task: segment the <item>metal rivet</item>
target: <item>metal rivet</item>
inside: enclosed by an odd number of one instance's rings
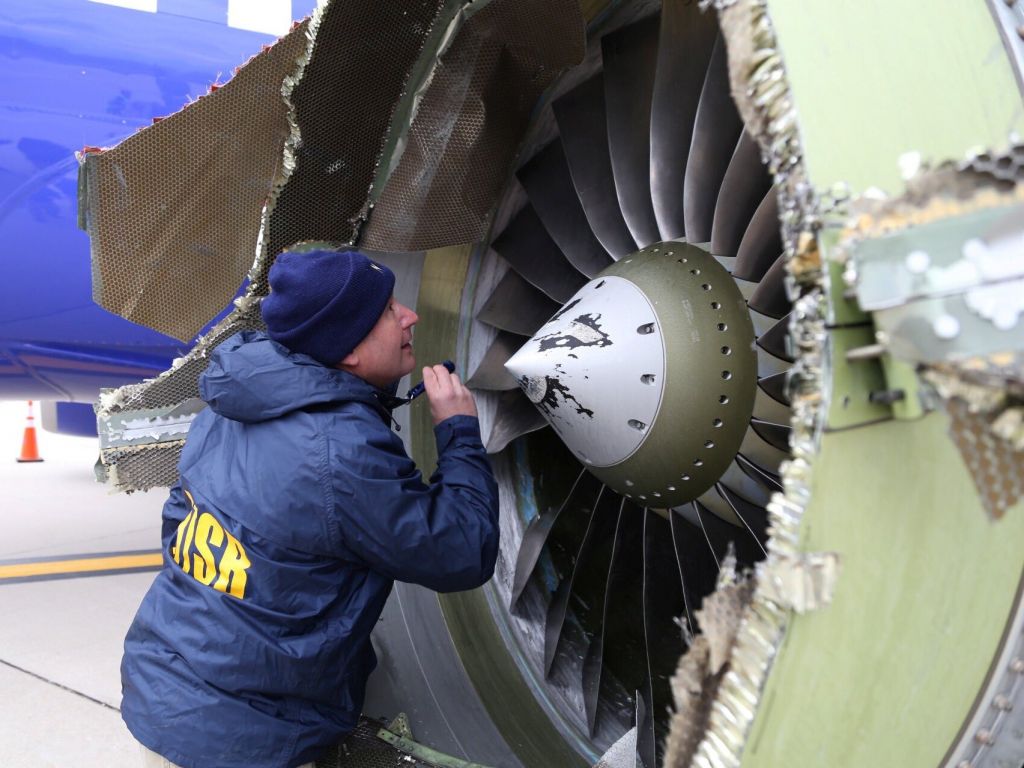
[[[711,305],[710,305],[712,309],[716,310],[720,309],[721,305],[719,302],[715,301],[716,302],[711,302]]]
[[[1013,705],[1009,698],[1001,694],[994,697],[993,706],[997,709],[1004,711],[1012,711]]]
[[[721,375],[722,379],[727,380],[731,379],[732,377],[731,371],[725,370],[723,370]]]
[[[654,374],[644,374],[639,378],[643,384],[649,385],[653,385],[655,382],[655,378],[656,378]]]
[[[727,404],[729,401],[729,397],[725,395],[721,395],[719,398],[719,403],[722,404]]]
[[[1018,658],[1012,660],[1010,666],[1010,670],[1018,674],[1024,674],[1024,659]]]
[[[724,323],[719,323],[717,326],[718,330],[723,332],[727,330],[728,329],[728,325]]]
[[[713,441],[709,440],[704,443],[704,447],[707,449],[710,449],[715,447],[715,443]]]
[[[676,487],[671,485],[667,487],[668,492],[669,491],[672,492],[676,490]]]
[[[661,496],[662,495],[658,492],[652,492],[652,495],[657,498],[660,498]]]
[[[633,481],[627,479],[626,481],[625,479],[625,485],[629,487],[633,487],[634,485]]]
[[[989,745],[993,744],[995,740],[992,733],[989,729],[980,729],[975,735],[975,741],[982,744]]]
[[[644,495],[639,495],[639,497],[638,498],[642,500],[646,500],[646,496]]]
[[[730,355],[731,353],[731,348],[727,346],[723,346],[721,349],[721,353],[724,355]]]
[[[637,333],[641,335],[646,335],[653,334],[655,330],[655,323],[648,323],[643,325],[642,325],[637,328]]]
[[[695,275],[699,275],[700,274],[700,270],[698,268],[694,268],[690,270],[691,274]]]
[[[714,419],[712,423],[713,427],[718,428],[722,427],[723,426],[723,422],[721,419],[717,418],[715,419]]]
[[[905,260],[905,264],[909,272],[916,274],[921,274],[927,271],[931,263],[930,257],[927,252],[920,250],[916,250],[909,253]]]
[[[688,481],[691,479],[689,475],[682,475],[681,478],[684,481]]]
[[[697,460],[694,460],[693,464],[695,467],[699,467],[703,466],[704,462],[700,459],[695,459]]]
[[[630,426],[639,431],[644,431],[647,425],[645,423],[635,419],[629,419],[627,423]]]
[[[939,338],[945,340],[950,340],[956,338],[960,332],[960,322],[953,316],[948,314],[944,314],[934,319],[932,324],[935,335]]]
[[[712,287],[710,284],[706,283],[701,286],[704,291],[710,291]]]

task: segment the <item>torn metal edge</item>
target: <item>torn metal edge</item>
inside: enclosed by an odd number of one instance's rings
[[[368,213],[372,211],[392,174],[398,166],[408,144],[408,135],[417,116],[423,100],[434,79],[443,57],[454,42],[463,25],[471,14],[464,0],[446,0],[424,42],[420,55],[410,71],[405,88],[397,102],[383,142],[383,147],[376,174],[368,192]],[[494,0],[477,0],[477,5],[486,5]]]
[[[795,301],[789,330],[799,353],[791,372],[789,385],[793,411],[791,444],[792,458],[780,466],[783,491],[774,493],[768,506],[769,522],[768,556],[755,569],[753,597],[744,610],[727,670],[714,701],[706,729],[690,764],[704,768],[738,768],[759,706],[764,687],[789,622],[789,607],[778,602],[772,574],[805,556],[800,547],[800,526],[810,498],[813,461],[818,452],[827,412],[826,366],[827,358],[826,310],[828,305],[827,284],[816,237],[827,214],[832,222],[847,196],[845,189],[836,189],[829,199],[821,199],[808,181],[794,102],[778,41],[765,0],[702,0],[702,8],[716,8],[728,49],[731,92],[748,129],[758,141],[779,192],[781,229],[786,259],[787,291]]]

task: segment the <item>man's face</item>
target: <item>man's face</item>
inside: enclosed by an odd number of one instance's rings
[[[412,346],[412,328],[419,319],[415,312],[401,304],[392,296],[381,316],[373,328],[339,367],[349,371],[380,388],[384,388],[411,372],[415,365],[415,358]],[[354,356],[356,363],[346,364]]]

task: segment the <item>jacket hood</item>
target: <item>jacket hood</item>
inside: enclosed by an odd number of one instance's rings
[[[379,391],[374,386],[347,372],[325,366],[307,355],[291,351],[271,339],[264,332],[242,331],[221,343],[213,352],[207,369],[199,378],[199,394],[213,411],[232,420],[250,423],[264,421],[317,404],[346,401],[362,401],[386,413],[377,395]]]

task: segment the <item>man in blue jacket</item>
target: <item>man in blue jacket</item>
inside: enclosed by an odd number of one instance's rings
[[[438,447],[438,467],[428,486],[390,427],[395,383],[416,364],[411,343],[416,314],[393,299],[394,274],[357,251],[322,251],[281,253],[270,271],[271,292],[261,305],[268,333],[242,332],[218,346],[199,384],[208,407],[194,421],[180,460],[180,479],[163,508],[164,567],[149,590],[126,637],[122,665],[123,719],[145,749],[148,765],[190,768],[289,768],[310,762],[354,728],[361,710],[366,680],[377,662],[369,640],[395,579],[443,591],[467,590],[483,584],[492,576],[498,547],[497,488],[481,442],[473,395],[441,366],[422,369]]]

